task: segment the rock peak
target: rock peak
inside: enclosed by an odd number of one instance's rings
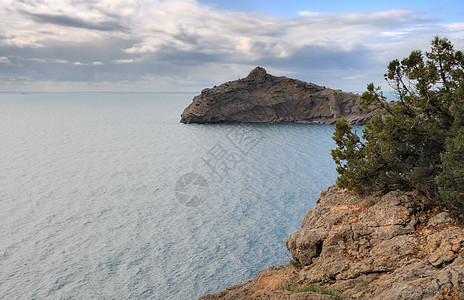
[[[247,77],[255,77],[260,75],[267,74],[267,72],[265,68],[258,66],[252,70]]]
[[[267,72],[263,67],[260,67],[258,66],[251,71],[245,79],[247,81],[254,81],[258,83],[262,83],[264,82],[266,78]]]

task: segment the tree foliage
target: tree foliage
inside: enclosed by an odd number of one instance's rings
[[[334,137],[337,147],[331,152],[337,167],[338,176],[337,185],[360,193],[375,192],[386,192],[397,189],[404,190],[416,189],[433,196],[441,196],[444,201],[455,206],[464,206],[464,54],[460,51],[456,51],[450,41],[446,38],[435,37],[431,44],[431,50],[424,53],[418,50],[414,51],[407,57],[400,61],[396,59],[389,63],[387,72],[384,76],[397,98],[396,102],[387,102],[380,88],[370,83],[361,98],[361,103],[364,109],[376,109],[376,115],[364,126],[362,138],[358,136],[343,118],[336,122]]]

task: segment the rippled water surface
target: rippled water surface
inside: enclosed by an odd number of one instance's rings
[[[300,124],[253,124],[185,125],[178,122],[183,108],[190,103],[194,94],[124,93],[51,93],[13,94],[3,93],[0,99],[0,298],[103,299],[117,298],[178,299],[192,299],[250,279],[262,268],[288,262],[285,239],[297,230],[306,212],[314,205],[320,191],[334,182],[336,175],[330,154],[333,126]]]

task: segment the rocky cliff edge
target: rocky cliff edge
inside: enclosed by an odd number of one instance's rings
[[[362,110],[359,105],[360,99],[359,95],[340,91],[327,88],[310,83],[285,77],[278,77],[268,74],[264,68],[258,66],[245,78],[225,83],[213,88],[205,88],[184,111],[181,116],[181,123],[213,123],[228,122],[232,123],[251,122],[261,122],[272,123],[287,122],[320,123],[331,124],[341,117],[345,117],[351,125],[364,125],[373,115]]]
[[[412,192],[408,193],[396,191],[383,196],[361,197],[336,187],[331,186],[320,194],[316,207],[312,208],[303,219],[301,228],[287,240],[286,245],[294,260],[282,266],[269,268],[258,273],[254,279],[243,284],[231,287],[215,294],[203,296],[200,300],[223,299],[338,299],[333,296],[316,294],[311,292],[297,293],[282,290],[282,286],[289,284],[303,286],[322,286],[339,292],[344,299],[464,299],[464,227],[451,217],[449,212],[438,207],[430,199]]]

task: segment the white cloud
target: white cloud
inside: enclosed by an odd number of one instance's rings
[[[310,11],[299,11],[296,13],[300,16],[307,17],[313,17],[318,16],[322,13]]]
[[[11,62],[8,57],[0,57],[0,64],[11,64]]]
[[[397,31],[395,32],[391,31],[387,31],[385,32],[381,32],[380,34],[381,36],[390,37],[396,37],[406,34],[406,32]]]
[[[451,23],[444,26],[448,27],[450,30],[463,31],[464,31],[464,22],[459,22],[461,23]]]
[[[127,64],[134,63],[139,61],[141,60],[135,59],[116,59],[118,60],[113,60],[112,63],[117,64]]]
[[[340,79],[347,80],[355,80],[366,77],[366,74],[353,74],[355,75],[345,76],[347,77],[343,77]]]
[[[43,63],[68,63],[69,61],[62,59],[44,58],[31,58],[28,60]]]
[[[27,72],[28,68],[37,67],[37,62],[52,63],[49,68],[56,67],[53,78],[62,76],[66,80],[93,80],[98,77],[102,82],[132,80],[153,76],[176,82],[196,82],[200,85],[222,78],[232,78],[245,75],[248,69],[258,64],[276,70],[283,70],[303,79],[315,78],[320,80],[363,79],[350,74],[371,74],[374,70],[381,75],[388,60],[402,56],[419,47],[427,47],[430,40],[437,34],[450,37],[457,45],[464,45],[464,23],[438,24],[436,19],[425,16],[419,11],[401,9],[372,12],[350,12],[331,14],[308,11],[298,11],[299,18],[288,19],[254,13],[227,11],[200,4],[193,0],[83,0],[79,1],[67,0],[30,1],[4,0],[0,8],[0,27],[5,31],[0,34],[0,49],[5,57],[0,59],[0,63],[5,64],[8,54],[22,53],[13,62],[19,61],[24,67],[12,70],[10,75],[47,76],[45,72]],[[78,66],[89,66],[75,71],[76,79],[68,79],[70,75],[59,63],[68,63]],[[45,81],[51,78],[36,78]]]

